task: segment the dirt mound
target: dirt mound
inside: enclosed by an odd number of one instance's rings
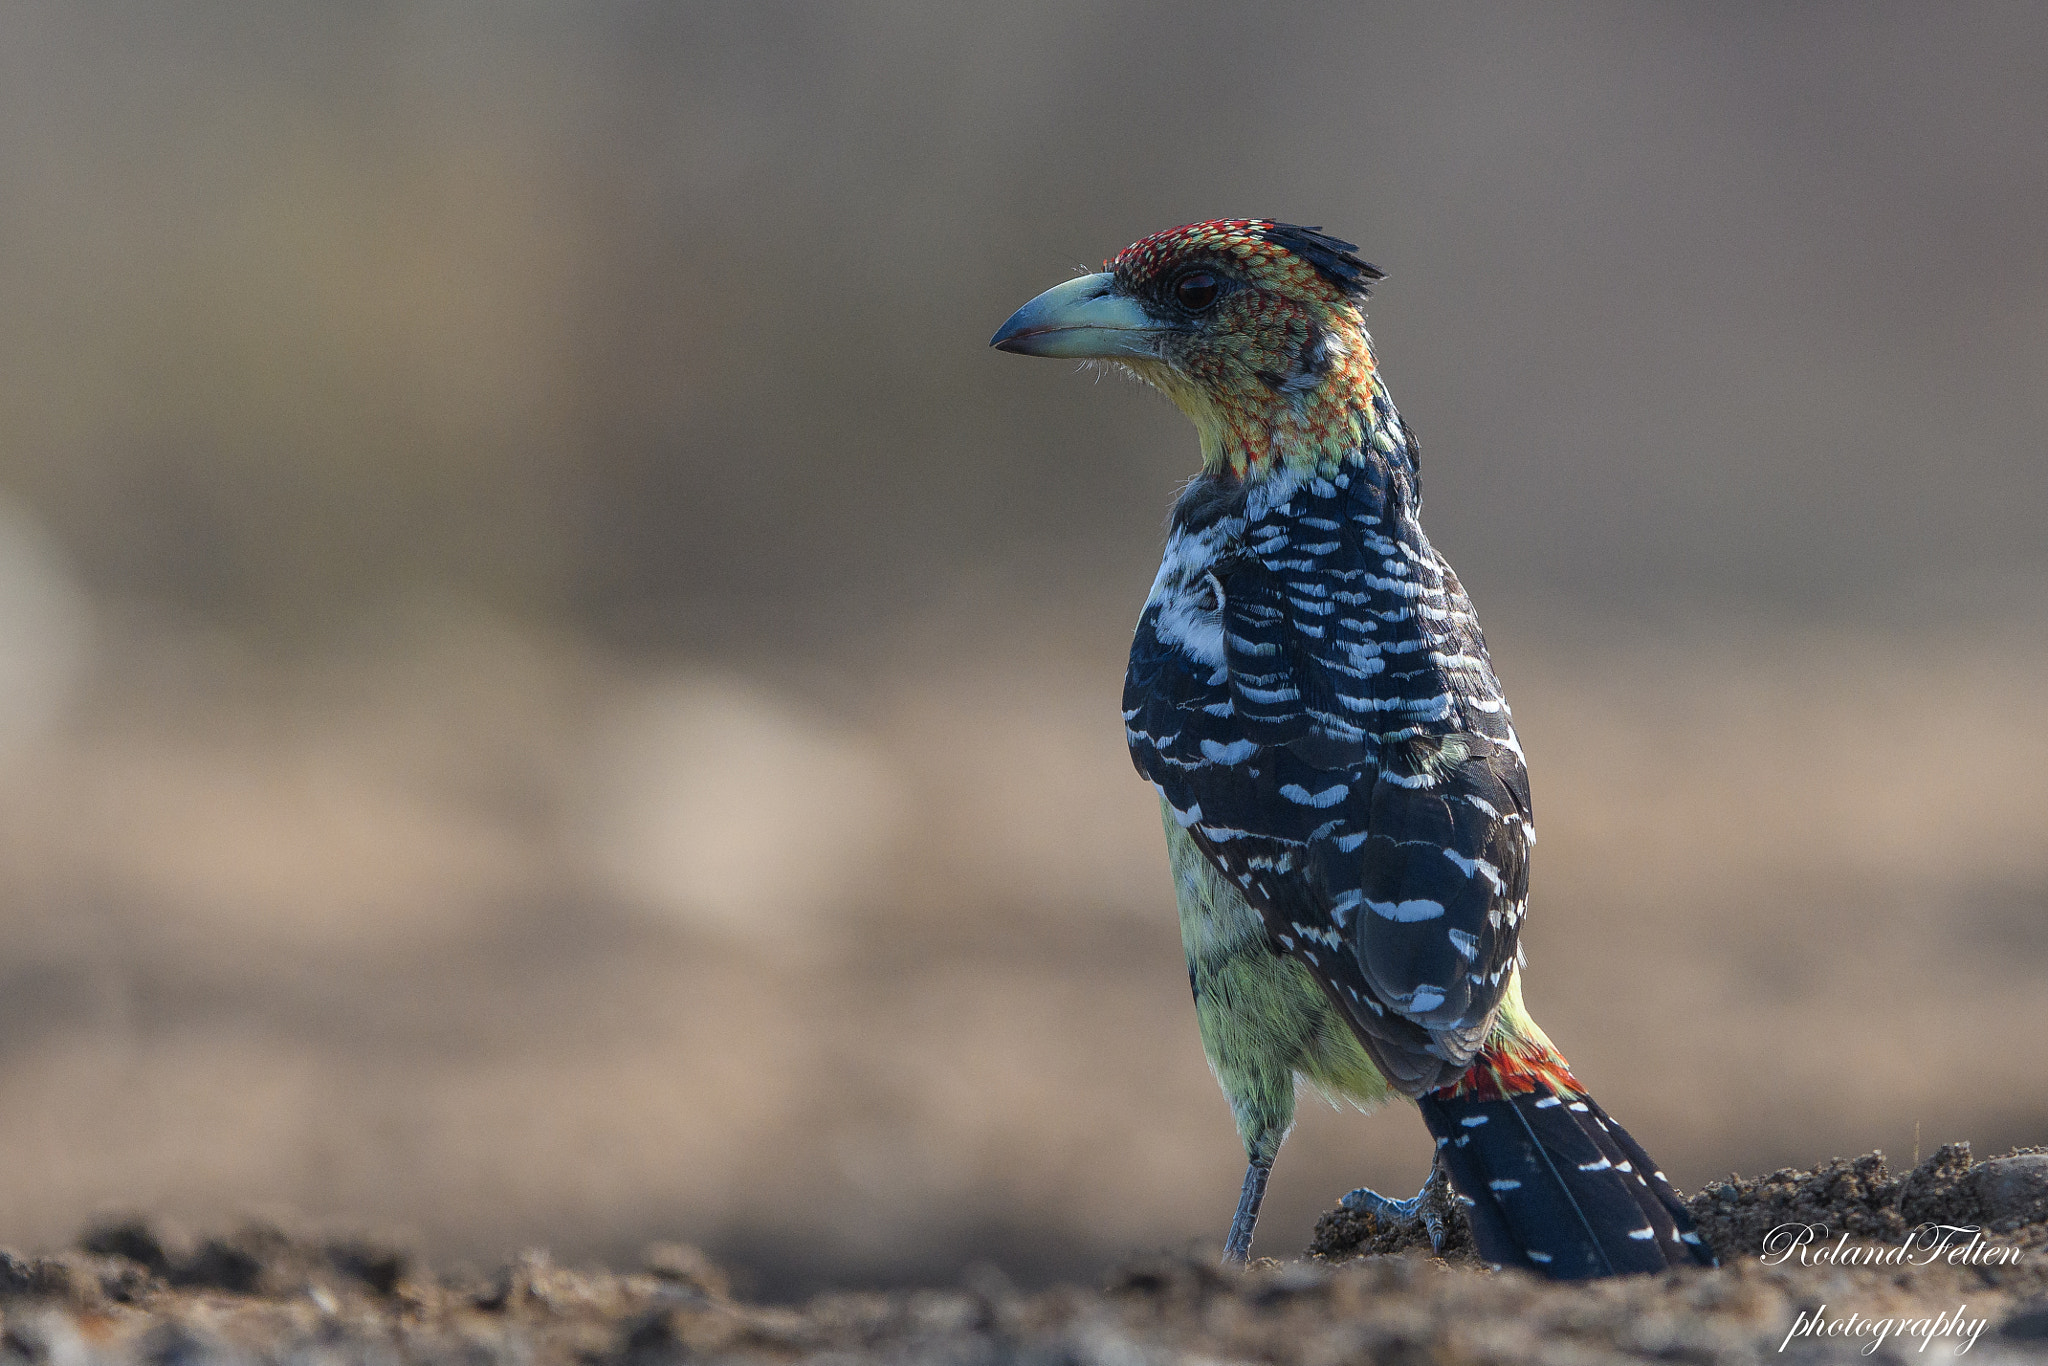
[[[1324,1220],[1308,1260],[1229,1272],[1202,1258],[1162,1255],[1128,1262],[1099,1291],[1065,1287],[1026,1296],[993,1271],[970,1272],[961,1288],[819,1296],[797,1307],[736,1302],[717,1267],[688,1247],[657,1246],[634,1272],[569,1271],[532,1252],[488,1278],[431,1274],[403,1249],[363,1239],[313,1239],[258,1226],[221,1238],[178,1240],[139,1220],[89,1229],[77,1250],[31,1259],[0,1253],[0,1362],[11,1363],[447,1362],[473,1366],[711,1361],[762,1362],[1075,1363],[1347,1362],[1574,1363],[1667,1360],[1708,1363],[1768,1361],[1907,1360],[1927,1343],[1951,1353],[1981,1347],[1984,1361],[2048,1360],[2048,1153],[2018,1153],[1979,1164],[1957,1144],[1893,1179],[1880,1154],[1711,1187],[1692,1202],[1724,1266],[1571,1286],[1473,1268],[1454,1240],[1451,1260],[1382,1247],[1389,1235],[1361,1217],[1334,1214]],[[1926,1224],[1975,1228],[1927,1256]],[[1804,1244],[1778,1230],[1825,1226]]]
[[[1831,1237],[1902,1245],[1923,1227],[1977,1227],[2023,1247],[2042,1247],[2048,1232],[2048,1148],[2024,1148],[1982,1163],[1973,1163],[1969,1143],[1944,1145],[1905,1176],[1893,1179],[1881,1151],[1853,1159],[1834,1159],[1813,1170],[1784,1169],[1754,1180],[1735,1179],[1710,1185],[1689,1202],[1701,1233],[1723,1262],[1769,1253],[1773,1231],[1824,1226]],[[1365,1256],[1428,1253],[1427,1240],[1413,1224],[1384,1224],[1372,1215],[1337,1208],[1318,1220],[1309,1256],[1335,1263]],[[1463,1210],[1440,1188],[1434,1188],[1432,1206],[1447,1232],[1439,1256],[1450,1265],[1479,1265]]]

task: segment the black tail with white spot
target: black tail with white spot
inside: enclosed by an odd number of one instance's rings
[[[1499,1265],[1521,1267],[1560,1281],[1659,1271],[1677,1265],[1716,1265],[1690,1215],[1663,1174],[1628,1133],[1588,1097],[1565,1098],[1540,1090],[1496,1099],[1426,1095],[1418,1101],[1440,1156],[1463,1197],[1481,1256]]]

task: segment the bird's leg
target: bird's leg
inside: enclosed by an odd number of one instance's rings
[[[1448,1186],[1448,1172],[1442,1164],[1433,1159],[1431,1173],[1415,1196],[1400,1200],[1390,1199],[1368,1188],[1358,1188],[1340,1198],[1340,1207],[1349,1212],[1370,1214],[1383,1224],[1412,1226],[1419,1222],[1433,1252],[1441,1253],[1445,1232],[1443,1218],[1440,1210],[1441,1200],[1431,1198]]]
[[[1254,1229],[1271,1170],[1272,1160],[1254,1158],[1248,1165],[1240,1198],[1227,1239],[1223,1259],[1226,1264],[1242,1266],[1248,1262]]]

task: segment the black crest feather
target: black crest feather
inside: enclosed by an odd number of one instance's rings
[[[1325,234],[1320,228],[1273,223],[1264,234],[1267,239],[1307,262],[1330,284],[1352,299],[1362,301],[1370,297],[1370,283],[1384,278],[1384,272],[1356,255],[1356,245]]]

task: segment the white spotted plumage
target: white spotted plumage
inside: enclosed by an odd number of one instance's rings
[[[1521,749],[1464,589],[1422,532],[1407,430],[1376,388],[1373,432],[1386,433],[1331,470],[1281,469],[1253,482],[1205,473],[1184,490],[1133,645],[1124,709],[1133,758],[1200,845],[1299,954],[1318,946],[1313,966],[1350,1009],[1375,1059],[1399,1088],[1415,1094],[1452,1079],[1472,1057],[1504,992],[1526,900],[1529,802]]]

